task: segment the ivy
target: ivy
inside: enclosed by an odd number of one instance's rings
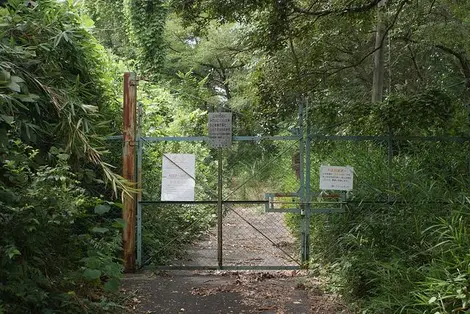
[[[165,48],[163,36],[167,14],[167,7],[165,1],[139,0],[125,0],[125,11],[131,40],[136,46],[138,60],[142,71],[147,75],[153,77],[157,76],[164,61],[165,54],[164,52]]]

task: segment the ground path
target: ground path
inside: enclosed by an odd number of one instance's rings
[[[261,206],[231,208],[227,206],[223,220],[223,266],[299,266],[299,249],[295,239],[286,226],[283,213],[265,213]],[[175,264],[191,266],[217,266],[217,228],[214,227],[190,248],[182,259],[175,261]]]
[[[322,293],[317,280],[307,276],[306,271],[288,271],[263,272],[255,271],[183,271],[153,272],[149,271],[125,276],[123,290],[128,297],[130,313],[203,313],[207,314],[226,313],[273,313],[277,314],[288,313],[322,313],[326,314],[341,313],[344,309],[336,301],[335,297]],[[257,208],[236,208],[227,211],[223,221],[224,235],[224,265],[240,266],[295,265],[296,251],[295,240],[286,228],[282,214],[265,214]],[[186,255],[174,263],[182,265],[216,265],[217,247],[216,229],[211,230],[188,250]]]

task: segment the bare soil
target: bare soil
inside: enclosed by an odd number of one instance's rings
[[[157,272],[146,271],[138,274],[130,274],[125,277],[122,290],[128,299],[129,313],[205,313],[209,314],[224,313],[273,313],[277,314],[290,313],[302,314],[313,313],[331,314],[336,313],[348,313],[338,301],[338,296],[322,293],[318,279],[307,276],[306,271],[288,271],[263,272],[251,271],[179,271]],[[257,208],[237,208],[232,211],[228,211],[223,221],[224,249],[224,265],[245,266],[283,266],[296,265],[298,251],[296,241],[285,226],[282,214],[265,214]],[[207,235],[188,250],[186,256],[174,263],[181,265],[216,265],[217,245],[216,230],[210,230]]]

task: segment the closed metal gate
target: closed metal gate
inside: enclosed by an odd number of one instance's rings
[[[137,205],[137,266],[151,265],[161,269],[207,269],[242,270],[263,269],[267,270],[298,269],[306,266],[308,260],[310,207],[309,171],[309,149],[304,136],[302,109],[299,109],[299,125],[286,136],[232,136],[233,144],[227,148],[209,148],[207,136],[161,137],[145,137],[138,132],[137,166],[139,179],[142,183],[142,193]],[[195,154],[197,170],[193,179],[195,183],[195,201],[161,201],[161,166],[164,158],[178,166],[168,154]],[[286,174],[290,175],[292,184],[289,191],[271,191],[272,187],[277,185]],[[294,234],[300,224],[300,234]],[[142,109],[138,119],[142,119]]]

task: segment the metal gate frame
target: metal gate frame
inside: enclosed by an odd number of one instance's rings
[[[312,141],[333,141],[346,142],[379,141],[385,143],[388,147],[387,155],[389,174],[388,183],[391,187],[392,181],[391,167],[393,156],[393,149],[392,142],[397,141],[445,142],[470,143],[470,137],[448,136],[395,136],[390,132],[386,135],[328,135],[312,133],[308,117],[308,105],[304,108],[303,104],[299,104],[298,127],[294,129],[291,136],[233,136],[233,141],[257,142],[263,140],[298,141],[298,147],[300,163],[300,170],[299,174],[300,188],[298,192],[292,193],[288,196],[296,195],[299,199],[299,208],[295,210],[273,209],[270,197],[280,193],[268,194],[264,200],[253,200],[231,201],[222,198],[222,149],[218,149],[219,168],[218,173],[218,200],[206,200],[190,202],[175,202],[151,200],[142,200],[141,192],[137,192],[136,203],[136,261],[139,268],[143,266],[142,255],[142,210],[145,205],[154,204],[217,204],[218,240],[218,258],[217,265],[211,266],[163,266],[158,268],[162,269],[215,270],[272,270],[308,268],[310,239],[310,219],[313,214],[324,213],[343,212],[342,206],[347,204],[346,195],[339,195],[338,200],[335,204],[339,204],[342,208],[312,208],[313,200],[317,195],[313,190],[311,184],[311,151]],[[224,205],[231,204],[254,204],[265,205],[266,212],[295,212],[301,214],[302,219],[300,240],[301,244],[301,261],[298,266],[227,266],[223,265],[222,250],[223,231],[222,226],[222,210]],[[142,168],[143,142],[195,142],[208,140],[208,136],[180,137],[145,137],[141,135],[142,105],[138,105],[138,125],[135,143],[137,147],[136,174],[138,191],[142,189]],[[111,136],[108,140],[123,140],[123,136]],[[382,203],[387,204],[394,202],[390,198]],[[470,172],[470,158],[468,164]]]
[[[298,192],[294,193],[299,199],[299,209],[295,210],[290,209],[280,210],[274,212],[299,212],[302,218],[301,229],[301,262],[296,266],[224,266],[222,250],[223,236],[222,222],[224,205],[245,204],[255,204],[264,205],[268,209],[271,204],[269,198],[262,200],[251,200],[231,201],[223,199],[222,188],[223,163],[222,154],[222,148],[217,148],[218,162],[218,187],[217,200],[188,201],[173,201],[143,200],[141,191],[142,185],[142,174],[143,142],[151,143],[166,142],[189,142],[208,141],[209,136],[197,136],[175,137],[171,136],[157,137],[146,137],[141,134],[143,114],[142,104],[138,104],[137,142],[136,178],[139,191],[136,202],[136,261],[139,268],[144,266],[142,254],[142,210],[145,205],[156,204],[217,204],[217,265],[211,266],[158,266],[157,269],[216,270],[291,270],[308,268],[309,254],[309,237],[311,209],[310,162],[310,141],[308,136],[310,129],[307,121],[307,128],[303,127],[305,115],[303,104],[299,104],[298,121],[298,128],[291,131],[292,136],[233,136],[232,141],[246,141],[257,142],[262,140],[295,141],[299,142],[298,148],[300,157],[300,187]],[[317,212],[326,213],[331,209],[324,209]]]
[[[233,136],[233,141],[251,141],[272,140],[299,141],[299,174],[300,188],[298,192],[291,193],[299,198],[299,208],[294,212],[302,214],[301,237],[301,264],[288,269],[308,268],[309,254],[310,217],[316,213],[328,213],[344,211],[343,206],[348,204],[347,195],[336,194],[338,202],[332,202],[341,207],[334,208],[318,208],[331,202],[321,202],[312,209],[313,200],[318,194],[313,192],[311,185],[311,162],[310,158],[312,141],[330,141],[349,142],[376,141],[384,143],[388,148],[387,154],[388,168],[388,185],[391,190],[393,176],[391,172],[393,157],[393,141],[443,142],[470,143],[470,137],[456,136],[396,136],[390,128],[384,135],[329,135],[312,133],[308,111],[308,104],[306,99],[299,103],[298,126],[294,131],[292,136]],[[176,142],[207,141],[208,137],[204,136],[192,137],[145,137],[141,135],[142,105],[138,109],[138,125],[135,129],[136,97],[136,88],[138,84],[138,79],[135,74],[127,72],[124,76],[124,108],[123,112],[124,124],[123,135],[111,136],[106,140],[119,140],[123,142],[123,177],[138,189],[123,193],[123,217],[126,222],[131,222],[125,227],[123,235],[124,262],[126,271],[135,271],[135,260],[138,266],[142,268],[142,209],[146,204],[165,203],[183,204],[188,202],[165,202],[150,200],[142,200],[142,164],[143,142],[158,142],[171,141]],[[269,195],[263,200],[241,201],[230,201],[222,199],[222,149],[218,150],[219,163],[217,200],[198,201],[189,203],[196,204],[218,204],[218,231],[219,235],[218,252],[218,265],[213,267],[199,267],[199,269],[255,269],[255,267],[240,267],[224,266],[222,258],[222,210],[224,204],[265,204],[266,211],[283,212],[283,209],[275,209],[271,208],[270,196],[275,197],[276,193]],[[387,191],[388,200],[384,201],[369,201],[375,204],[392,204],[394,200]],[[281,267],[259,267],[257,269],[286,269]],[[137,159],[135,160],[135,146],[137,146]],[[468,169],[470,172],[470,158],[468,158]],[[137,227],[136,233],[133,227]],[[192,267],[186,269],[197,269]]]

